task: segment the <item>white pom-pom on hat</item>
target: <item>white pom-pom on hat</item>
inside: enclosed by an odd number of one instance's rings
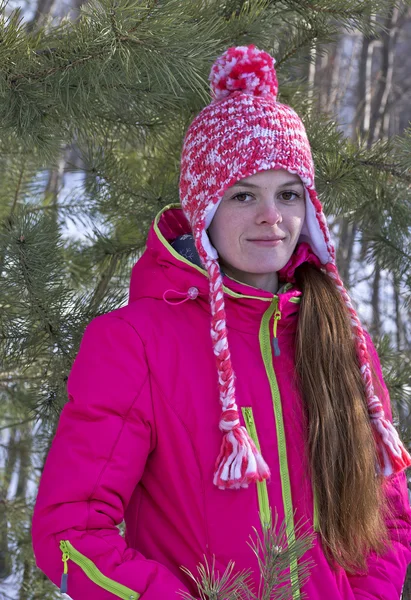
[[[275,60],[270,54],[258,49],[254,44],[247,46],[231,47],[216,60],[212,67],[209,78],[213,100],[217,101],[225,98],[234,92],[241,91],[258,96],[270,95],[275,102],[278,91],[278,83],[275,68]]]

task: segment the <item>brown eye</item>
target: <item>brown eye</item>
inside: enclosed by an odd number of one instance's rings
[[[294,200],[301,197],[301,195],[291,191],[284,191],[286,192],[282,192],[281,195],[282,196],[284,200],[289,201]],[[284,197],[285,196],[287,197]]]
[[[236,195],[232,198],[237,200],[242,203],[246,202],[246,198],[249,197],[249,198],[253,198],[253,196],[247,193],[241,193]]]

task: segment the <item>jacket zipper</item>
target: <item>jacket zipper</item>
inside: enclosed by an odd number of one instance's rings
[[[274,313],[278,316],[274,320],[274,334],[278,344],[276,325],[282,316],[278,306],[279,300],[278,296],[275,296],[270,306],[263,315],[260,328],[259,337],[261,351],[265,367],[271,390],[275,419],[280,467],[284,512],[287,521],[286,526],[287,537],[289,545],[294,545],[295,541],[295,536],[294,515],[291,491],[284,426],[281,400],[273,364],[273,360],[271,348],[270,321]],[[293,554],[290,563],[290,577],[293,591],[292,596],[292,600],[300,600],[301,596],[299,583],[297,558]],[[275,347],[273,342],[274,352]]]
[[[278,308],[278,301],[277,303],[277,307],[274,313],[274,317],[273,334],[272,343],[274,351],[274,356],[280,356],[280,351],[278,339],[277,334],[277,328],[278,322],[281,318],[281,312]],[[314,531],[318,532],[319,530],[318,520],[317,503],[314,486],[313,488],[313,527]],[[295,302],[300,302],[300,298],[291,298],[290,301]],[[286,286],[285,290],[286,292],[287,288]]]
[[[273,347],[275,356],[280,356],[280,351],[278,339],[277,334],[277,328],[278,322],[281,318],[281,312],[278,308],[278,297],[277,299],[277,307],[274,313],[274,314],[273,337],[272,342]]]
[[[274,351],[274,356],[280,356],[280,351],[278,339],[277,334],[277,328],[278,322],[281,318],[281,312],[278,308],[278,300],[277,302],[277,308],[275,309],[274,316],[273,334],[272,343]],[[314,531],[319,532],[318,519],[317,504],[315,491],[313,486],[313,527]],[[291,298],[290,301],[299,302],[300,298],[297,299]]]
[[[266,479],[261,482],[257,481],[257,489],[260,512],[260,518],[263,530],[271,525],[272,519],[268,496]],[[253,414],[253,411],[251,407],[242,407],[242,412],[248,433],[259,451],[261,451]]]
[[[63,574],[62,574],[60,591],[67,594],[68,572],[68,560],[71,560],[80,567],[87,576],[91,580],[97,585],[123,600],[139,600],[140,594],[121,584],[105,576],[101,572],[91,560],[76,550],[68,540],[60,542],[60,548],[62,552],[62,560],[64,564]]]

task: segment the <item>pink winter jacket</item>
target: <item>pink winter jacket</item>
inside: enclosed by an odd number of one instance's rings
[[[258,442],[271,471],[271,481],[239,490],[219,490],[213,483],[213,474],[222,439],[216,365],[211,344],[207,273],[172,249],[170,242],[190,230],[181,209],[173,205],[159,212],[150,230],[146,250],[132,271],[129,305],[92,320],[86,330],[68,380],[68,397],[42,474],[32,524],[33,545],[38,567],[74,600],[137,600],[176,600],[183,589],[199,597],[191,579],[181,569],[182,564],[197,575],[196,565],[215,556],[215,567],[223,572],[232,559],[236,570],[252,569],[257,590],[259,580],[256,559],[248,544],[253,526],[261,533],[260,516],[275,508],[281,523],[286,512],[295,511],[294,523],[306,518],[306,530],[315,530],[312,487],[308,475],[302,424],[302,401],[294,382],[294,344],[301,292],[290,285],[277,296],[224,277],[228,333],[236,379],[237,401],[243,425]],[[320,536],[316,531],[314,547],[307,553],[315,563],[308,582],[292,597],[297,600],[304,590],[309,600],[399,599],[411,554],[411,516],[404,472],[388,480],[385,488],[397,516],[388,523],[393,547],[384,557],[370,556],[368,575],[351,577],[343,569],[333,572],[323,554]],[[385,411],[391,416],[390,402],[374,346],[367,334],[370,351],[384,390]],[[281,314],[276,331],[279,353],[274,351],[274,312],[277,307]],[[186,291],[196,287],[199,296],[191,300]],[[118,525],[125,519],[125,539],[120,535]]]

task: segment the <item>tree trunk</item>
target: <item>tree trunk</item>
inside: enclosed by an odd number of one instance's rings
[[[394,294],[393,294],[395,309],[396,340],[396,350],[399,351],[405,348],[406,344],[404,325],[401,314],[400,309],[400,288],[398,278],[396,272],[393,275],[393,288]]]
[[[380,138],[383,134],[384,117],[387,107],[389,95],[391,91],[394,71],[395,47],[398,36],[398,21],[400,13],[398,6],[393,5],[391,10],[384,24],[384,30],[382,34],[382,41],[381,74],[373,101],[373,106],[370,121],[370,144]]]
[[[376,40],[375,36],[368,38],[363,34],[362,46],[359,64],[358,81],[358,104],[354,121],[354,130],[358,131],[361,135],[365,135],[369,132],[371,109],[372,75],[372,65],[373,53]],[[370,15],[370,21],[375,22],[375,15]]]
[[[56,0],[38,0],[37,7],[36,11],[33,18],[27,25],[27,31],[30,32],[36,29],[41,27],[45,24],[47,17],[53,13],[54,8],[56,4]]]
[[[330,83],[328,91],[326,103],[323,106],[323,110],[328,114],[334,113],[337,117],[340,109],[340,101],[338,92],[340,88],[340,66],[342,49],[341,48],[341,40],[339,40],[332,55],[330,62],[331,62],[331,73],[329,79]]]
[[[44,195],[45,202],[51,205],[56,223],[57,225],[58,217],[58,197],[62,185],[64,173],[66,165],[66,155],[68,152],[67,147],[61,149],[57,167],[49,171],[49,176],[45,190]]]
[[[8,545],[8,526],[7,499],[12,477],[16,467],[18,455],[18,440],[17,429],[13,428],[10,432],[10,436],[8,444],[3,478],[2,479],[0,503],[0,580],[6,579],[11,573],[11,560]]]
[[[353,249],[355,238],[357,231],[357,226],[349,222],[347,218],[343,217],[342,216],[338,247],[336,255],[336,260],[341,278],[347,289],[350,287],[350,271],[353,254]]]
[[[308,68],[308,92],[307,94],[310,101],[312,101],[314,92],[314,87],[316,71],[317,54],[317,50],[315,45],[313,45],[310,50],[310,60]]]
[[[380,304],[380,297],[379,297],[381,277],[381,270],[377,261],[375,267],[375,273],[373,282],[372,293],[371,308],[372,306],[372,319],[370,328],[370,332],[372,336],[380,336],[381,334]]]
[[[18,447],[19,457],[19,469],[17,486],[15,496],[15,498],[20,498],[24,499],[26,498],[28,483],[30,475],[31,463],[32,437],[31,428],[31,424],[25,424],[20,428],[21,434]]]

